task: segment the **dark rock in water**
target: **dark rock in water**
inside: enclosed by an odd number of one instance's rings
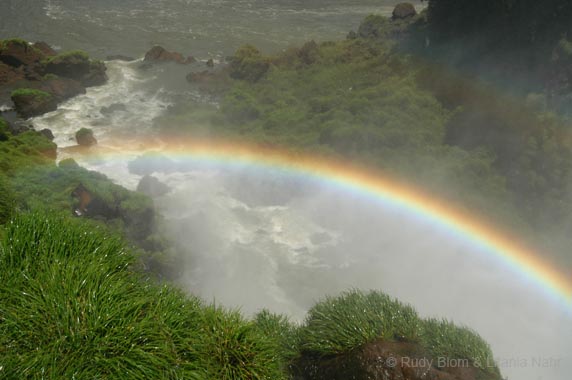
[[[26,66],[38,63],[44,58],[44,54],[39,50],[30,45],[26,41],[15,39],[11,40],[5,40],[0,47],[0,61],[10,66],[15,67]]]
[[[73,79],[56,77],[47,80],[42,83],[41,89],[54,95],[60,100],[65,100],[86,92],[85,87],[78,81]]]
[[[140,181],[137,187],[137,191],[147,195],[151,197],[156,197],[164,195],[170,191],[170,188],[165,184],[161,182],[155,177],[149,175],[145,175]]]
[[[393,19],[403,19],[415,16],[417,13],[415,7],[410,3],[405,2],[396,5],[393,11],[392,16]]]
[[[19,115],[25,118],[36,116],[45,113],[53,111],[57,109],[57,99],[49,93],[42,91],[31,89],[20,89],[12,93],[11,98]]]
[[[114,103],[109,106],[105,106],[100,109],[100,113],[104,115],[109,115],[116,112],[123,112],[127,111],[127,110],[126,106],[122,103]]]
[[[46,128],[41,130],[40,129],[39,133],[51,141],[53,141],[55,137],[50,129]]]
[[[102,62],[90,60],[86,53],[80,52],[72,52],[70,53],[64,54],[51,58],[45,65],[44,69],[46,74],[53,74],[62,77],[73,79],[80,82],[83,86],[87,87],[101,85],[107,81],[106,68]]]
[[[184,64],[188,63],[181,53],[175,52],[170,52],[160,46],[155,46],[149,50],[145,55],[144,61],[153,63],[170,62],[175,62],[180,64]]]
[[[214,66],[214,60],[211,58],[206,62],[206,66],[210,68],[213,68]]]
[[[47,43],[42,41],[35,42],[32,46],[40,51],[46,56],[56,56],[57,52],[48,44]]]
[[[121,55],[108,55],[106,58],[107,61],[120,61],[129,62],[137,60],[133,57]]]
[[[97,141],[95,137],[92,130],[87,128],[82,128],[76,132],[75,137],[78,144],[78,145],[85,146],[89,146],[96,145]]]
[[[192,64],[198,61],[192,56],[188,56],[185,61],[185,64]]]

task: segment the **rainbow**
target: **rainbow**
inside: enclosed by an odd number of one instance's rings
[[[495,258],[526,277],[547,293],[566,305],[568,310],[572,310],[572,280],[542,259],[539,254],[524,246],[515,238],[475,216],[452,207],[443,200],[437,199],[375,172],[336,160],[307,154],[234,142],[230,143],[195,141],[175,141],[167,143],[163,141],[162,145],[138,142],[135,146],[115,147],[105,152],[99,151],[91,152],[86,155],[107,158],[114,155],[126,160],[126,152],[145,152],[180,159],[211,164],[232,165],[245,165],[285,171],[317,179],[337,187],[371,197],[381,202],[395,207],[445,229],[471,244],[482,248]]]

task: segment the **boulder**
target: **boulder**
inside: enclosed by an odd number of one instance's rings
[[[46,128],[39,131],[40,134],[45,137],[51,141],[53,141],[55,137],[50,129]]]
[[[58,76],[75,80],[79,82],[86,87],[101,85],[107,81],[106,68],[103,62],[90,60],[86,53],[79,51],[66,53],[50,58],[44,67],[45,74],[53,74]]]
[[[156,197],[164,195],[170,191],[170,188],[165,184],[159,181],[157,178],[150,175],[145,175],[140,181],[137,187],[137,191],[147,195],[151,197]]]
[[[11,98],[19,115],[25,118],[36,116],[45,113],[53,111],[57,109],[57,99],[49,93],[43,91],[26,88],[24,89],[19,89],[11,93]]]
[[[206,66],[210,68],[213,68],[214,66],[214,60],[211,58],[206,62]]]
[[[94,135],[92,130],[88,128],[82,128],[76,132],[75,137],[78,144],[78,145],[85,146],[89,146],[96,145],[97,141]]]
[[[417,13],[415,8],[413,4],[406,2],[402,3],[400,3],[396,5],[393,11],[392,16],[393,20],[400,19],[404,19],[415,16]]]
[[[55,56],[58,54],[57,53],[50,45],[45,42],[41,41],[34,43],[32,46],[43,53],[46,56]]]
[[[38,63],[44,58],[44,54],[39,50],[30,45],[25,41],[17,39],[10,40],[5,40],[0,43],[0,61],[10,66],[15,67],[26,66]]]
[[[105,106],[100,109],[100,113],[104,115],[109,115],[116,112],[124,112],[127,110],[126,106],[122,103],[114,103],[108,106]]]
[[[160,46],[154,46],[145,54],[144,61],[147,62],[154,63],[171,62],[175,62],[180,64],[184,64],[188,63],[181,53],[175,52],[170,52]]]

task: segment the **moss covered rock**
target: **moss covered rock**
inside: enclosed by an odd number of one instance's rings
[[[12,91],[11,98],[19,115],[25,118],[39,115],[48,112],[53,111],[57,109],[57,100],[52,94],[39,90],[27,88]]]
[[[82,146],[89,146],[96,145],[97,141],[95,137],[94,138],[93,130],[92,130],[88,128],[82,128],[76,132],[75,137],[78,144]]]
[[[107,81],[106,68],[102,62],[98,61],[90,60],[88,55],[82,51],[71,51],[50,58],[44,61],[44,72],[47,74],[54,74],[60,77],[72,79],[78,81],[85,87],[94,86],[103,84]]]

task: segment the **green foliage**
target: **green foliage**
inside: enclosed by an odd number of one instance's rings
[[[492,372],[498,375],[499,371],[495,363],[494,357],[490,347],[477,333],[466,327],[459,327],[446,320],[428,319],[422,322],[422,328],[421,341],[423,345],[430,353],[434,358],[443,357],[454,359],[466,359],[470,361],[471,365],[475,366],[486,371]]]
[[[301,330],[301,350],[316,353],[323,355],[338,354],[350,351],[364,344],[380,338],[387,340],[404,340],[415,341],[419,339],[421,322],[415,310],[410,306],[405,305],[383,293],[373,291],[366,293],[353,290],[336,297],[329,297],[319,302],[310,309],[304,325]]]
[[[286,367],[286,363],[295,358],[299,355],[299,343],[300,345],[299,329],[297,325],[293,323],[285,315],[275,314],[265,309],[255,315],[254,320],[255,327],[262,334],[270,338],[276,346],[277,350],[280,354],[281,359]]]
[[[11,98],[34,98],[41,99],[43,100],[52,98],[52,95],[46,92],[40,90],[27,88],[22,88],[14,90],[11,94]]]
[[[201,328],[204,335],[199,349],[201,353],[199,360],[200,366],[205,372],[206,378],[211,379],[231,380],[238,379],[285,379],[286,375],[283,371],[278,350],[271,338],[262,334],[252,322],[247,321],[236,311],[229,311],[213,306],[208,306],[203,311]]]
[[[85,128],[83,127],[77,131],[75,135],[76,140],[89,136],[93,136],[93,130],[89,128]]]
[[[6,48],[11,45],[15,45],[23,47],[27,47],[29,46],[28,42],[20,38],[10,38],[12,39],[8,39],[0,40],[0,52],[5,48]]]
[[[42,62],[45,64],[60,64],[66,61],[90,61],[89,56],[86,52],[79,50],[70,51],[61,53],[56,56],[48,57]]]
[[[230,74],[232,78],[239,79],[251,82],[255,82],[262,78],[270,68],[270,64],[268,59],[262,56],[260,52],[252,45],[244,45],[237,50],[230,62]]]
[[[57,75],[50,73],[48,73],[42,77],[42,80],[46,81],[55,80],[59,78]]]

